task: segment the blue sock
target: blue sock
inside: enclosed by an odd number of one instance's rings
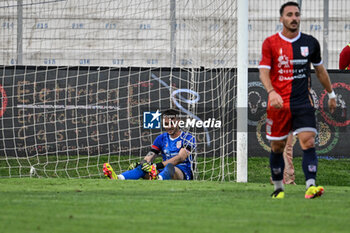
[[[305,178],[306,181],[310,179],[314,179],[315,181],[316,177],[318,161],[316,153],[315,148],[310,148],[306,150],[303,150],[303,154],[302,167],[304,172]]]
[[[175,168],[173,164],[169,163],[163,170],[164,171],[160,172],[159,177],[160,175],[163,179],[164,180],[170,180],[175,172]]]
[[[283,174],[284,168],[285,166],[283,157],[283,153],[275,153],[272,151],[271,150],[270,157],[270,164],[272,180],[275,181],[279,181],[283,180]]]
[[[126,171],[121,174],[122,175],[124,176],[126,180],[136,180],[142,178],[146,173],[141,169],[141,165],[138,166],[134,169]]]

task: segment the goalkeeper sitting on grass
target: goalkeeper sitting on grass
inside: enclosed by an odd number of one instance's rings
[[[192,180],[193,176],[191,168],[192,157],[191,153],[195,148],[195,138],[190,133],[181,131],[178,124],[179,120],[178,116],[179,114],[177,110],[169,109],[163,113],[163,128],[167,131],[157,137],[152,145],[151,149],[141,162],[130,164],[128,172],[126,171],[119,175],[114,172],[110,164],[106,163],[103,166],[103,171],[106,177],[110,179],[131,180],[136,180],[141,178],[148,179],[168,180],[172,179],[179,180]],[[154,159],[159,153],[161,153],[163,161],[156,164],[152,163]]]

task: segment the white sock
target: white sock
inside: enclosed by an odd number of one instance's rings
[[[308,179],[306,182],[306,188],[307,190],[310,186],[314,185],[312,186],[316,186],[315,183],[315,179]]]
[[[278,180],[280,181],[273,181],[275,190],[280,189],[284,190],[284,187],[283,180]]]
[[[120,174],[121,175],[117,175],[118,179],[121,180],[125,180],[125,177],[124,176]]]
[[[158,175],[158,180],[163,180],[163,177],[160,175]]]

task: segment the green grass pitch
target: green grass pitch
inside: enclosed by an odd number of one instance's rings
[[[248,165],[248,184],[241,184],[232,182],[174,181],[114,181],[103,179],[31,178],[20,178],[0,179],[0,233],[13,233],[42,232],[47,233],[66,232],[92,233],[115,232],[119,233],[164,232],[168,233],[177,232],[219,233],[228,232],[261,233],[286,232],[297,233],[301,232],[334,233],[349,232],[350,226],[350,159],[330,160],[320,159],[318,177],[317,182],[325,186],[325,194],[320,198],[309,200],[304,199],[305,188],[301,166],[301,158],[294,158],[297,185],[286,185],[286,198],[282,200],[271,200],[270,195],[273,190],[273,186],[269,184],[269,173],[268,158],[249,158]],[[3,175],[7,173],[5,168]]]
[[[241,184],[232,182],[166,181],[159,182],[153,181],[115,181],[100,179],[48,179],[15,178],[11,179],[0,179],[0,232],[4,233],[29,232],[81,232],[85,233],[108,232],[134,233],[145,232],[196,232],[200,233],[227,232],[250,232],[255,233],[270,232],[318,232],[333,233],[349,232],[350,226],[350,187],[342,186],[325,186],[326,192],[321,198],[310,200],[304,200],[304,185],[286,186],[286,198],[282,200],[273,200],[269,198],[272,188],[270,184],[256,183]]]

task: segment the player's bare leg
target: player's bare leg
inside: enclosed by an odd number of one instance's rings
[[[184,174],[183,173],[179,168],[175,167],[175,172],[173,178],[173,179],[178,180],[183,180],[184,178]]]
[[[158,175],[158,179],[161,180],[166,180],[170,179],[177,180],[182,180],[184,179],[184,175],[183,173],[178,167],[171,165],[173,164],[168,165],[170,164],[166,165],[171,167],[167,168],[169,169],[169,172],[165,172],[164,170]],[[171,177],[167,177],[170,175],[171,175]]]
[[[298,137],[300,144],[301,148],[304,150],[315,147],[315,136],[316,136],[315,132],[307,131],[303,132],[298,133]]]

